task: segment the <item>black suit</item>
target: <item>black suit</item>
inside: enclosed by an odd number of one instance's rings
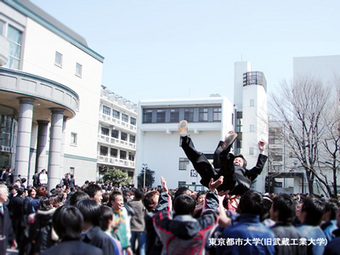
[[[15,240],[15,234],[14,234],[11,221],[8,208],[5,206],[4,205],[2,210],[3,212],[4,213],[0,213],[0,235],[4,236],[6,238],[5,239],[0,241],[0,254],[6,254],[6,252],[8,244],[14,240]]]
[[[66,241],[58,244],[41,253],[43,255],[103,255],[103,251],[100,249],[89,244],[87,244],[81,241]]]
[[[102,249],[103,251],[103,255],[113,255],[114,253],[114,248],[115,248],[113,244],[110,236],[108,236],[104,231],[103,232],[99,226],[93,226],[86,232],[84,237],[83,240],[84,242],[92,245]]]
[[[9,203],[8,208],[11,213],[12,225],[15,232],[16,238],[17,243],[20,244],[23,239],[24,231],[26,227],[26,218],[24,212],[24,198],[20,196],[16,196],[11,198]]]

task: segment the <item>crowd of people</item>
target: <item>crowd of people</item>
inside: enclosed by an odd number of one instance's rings
[[[193,191],[184,186],[174,189],[168,189],[165,178],[161,178],[161,187],[152,189],[141,189],[109,183],[102,184],[87,181],[81,186],[76,185],[74,177],[69,172],[53,190],[47,190],[47,174],[45,169],[33,176],[33,185],[26,187],[26,179],[13,180],[10,169],[3,168],[0,177],[0,254],[5,254],[8,248],[17,249],[20,255],[51,254],[80,254],[159,255],[208,254],[212,255],[237,254],[277,254],[281,255],[308,254],[340,254],[340,205],[339,198],[326,198],[303,194],[263,194],[251,189],[251,183],[261,172],[266,159],[264,154],[265,144],[262,140],[258,143],[260,154],[256,166],[251,169],[246,169],[247,162],[242,155],[233,155],[230,150],[231,145],[237,136],[234,132],[229,132],[225,140],[220,142],[215,152],[213,166],[209,163],[204,154],[197,151],[187,133],[187,122],[179,122],[182,148],[202,178],[201,183],[206,187],[205,191]]]

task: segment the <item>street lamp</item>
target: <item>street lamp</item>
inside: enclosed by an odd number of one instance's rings
[[[146,180],[146,174],[147,164],[142,164],[143,168],[143,172],[144,170],[143,175],[143,188],[145,188]]]

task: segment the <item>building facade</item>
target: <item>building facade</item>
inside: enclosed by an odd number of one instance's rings
[[[49,179],[49,189],[54,188],[66,172],[70,172],[75,175],[76,183],[80,185],[86,180],[96,180],[97,150],[98,110],[101,86],[102,68],[104,58],[89,47],[85,39],[65,26],[29,1],[1,0],[0,5],[0,83],[1,145],[0,164],[4,166],[11,166],[14,171],[14,175],[27,178],[28,184],[32,184],[32,174],[47,168]]]
[[[97,163],[97,165],[99,176],[103,174],[108,170],[113,168],[121,170],[127,174],[133,181],[135,166],[136,143],[137,123],[137,105],[122,97],[108,90],[102,86],[100,102],[99,122],[98,131]]]

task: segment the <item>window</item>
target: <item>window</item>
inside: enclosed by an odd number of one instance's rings
[[[129,142],[134,143],[135,143],[135,136],[134,135],[130,135],[129,138]]]
[[[249,132],[255,132],[255,128],[254,124],[250,124],[249,128]]]
[[[108,115],[110,116],[111,110],[110,108],[104,105],[103,106],[103,114]]]
[[[220,108],[213,108],[213,121],[221,121],[222,113],[222,109]]]
[[[175,122],[175,123],[179,122],[179,109],[171,109],[170,112],[170,122],[173,122],[171,123]]]
[[[55,62],[54,64],[59,67],[62,67],[63,57],[63,56],[60,52],[56,51],[55,54]]]
[[[77,133],[71,132],[71,145],[77,145]]]
[[[135,126],[136,124],[136,118],[132,117],[130,117],[130,124]]]
[[[143,123],[151,123],[152,121],[152,112],[154,111],[150,110],[143,110]]]
[[[126,159],[127,154],[126,151],[120,151],[120,159]]]
[[[70,167],[69,170],[70,174],[73,175],[74,175],[75,171],[75,167]]]
[[[120,119],[120,112],[116,110],[112,110],[112,116],[117,119]]]
[[[194,118],[194,109],[184,109],[184,119],[188,121],[189,122],[193,122]]]
[[[129,116],[123,113],[122,116],[122,121],[127,122],[129,121]]]
[[[109,132],[110,133],[108,128],[104,127],[101,127],[101,134],[107,136],[109,136]]]
[[[253,107],[255,106],[255,100],[254,99],[250,99],[250,105],[248,106]]]
[[[4,36],[5,30],[5,22],[2,20],[0,20],[0,35]]]
[[[249,150],[249,155],[254,155],[254,147],[250,147]]]
[[[184,181],[178,181],[178,187],[186,186],[186,182]]]
[[[133,153],[129,153],[128,158],[130,161],[134,161],[134,154]]]
[[[22,32],[13,27],[9,25],[8,26],[7,38],[10,44],[9,49],[9,60],[7,64],[8,67],[11,68],[15,69],[19,69],[20,63],[21,52],[22,38]]]
[[[121,140],[127,141],[127,133],[121,132]]]
[[[208,108],[199,108],[199,121],[202,122],[207,122],[208,120]]]
[[[112,130],[111,133],[111,137],[117,138],[118,140],[119,136],[119,131],[117,130]]]
[[[100,146],[100,155],[103,156],[107,156],[108,154],[108,147],[102,146]]]
[[[159,109],[161,110],[157,110],[156,117],[157,121],[156,119],[157,123],[164,123],[165,121],[165,110],[163,109]]]
[[[82,77],[82,65],[78,63],[76,63],[76,70],[75,75],[79,77]]]
[[[187,168],[188,163],[189,165],[189,160],[186,158],[179,158],[179,170],[186,170]]]
[[[112,157],[116,157],[117,159],[118,154],[118,150],[114,148],[110,148],[110,156]]]

